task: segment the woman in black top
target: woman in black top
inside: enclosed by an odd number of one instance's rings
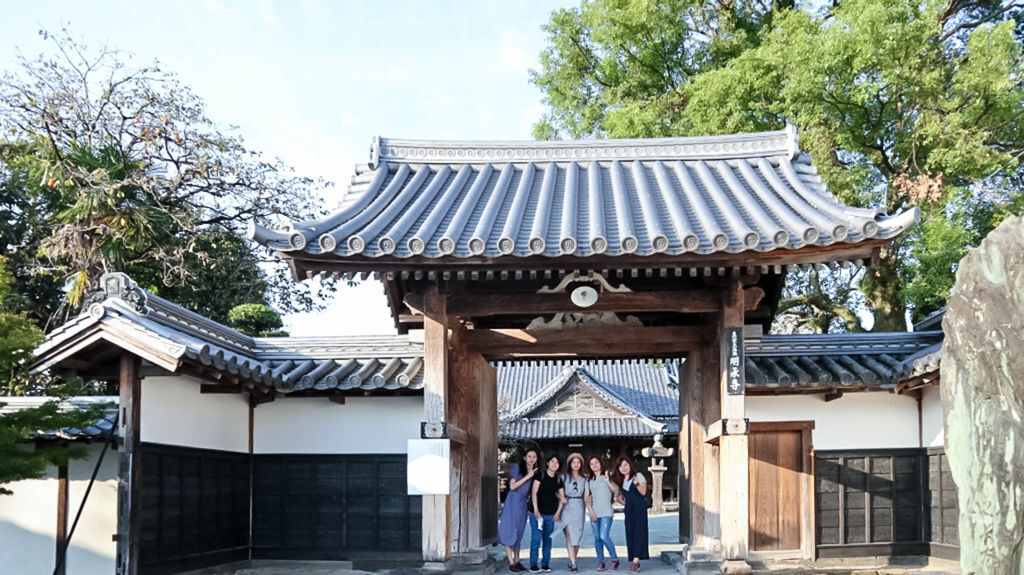
[[[612,479],[620,488],[617,498],[625,504],[624,517],[624,524],[627,546],[628,556],[632,561],[629,572],[634,573],[640,571],[640,559],[649,559],[648,542],[649,537],[646,498],[646,494],[649,487],[643,474],[636,471],[631,460],[627,457],[622,456],[617,459],[613,472]]]
[[[558,473],[561,466],[560,459],[556,454],[547,458],[544,472],[534,481],[532,489],[533,512],[536,519],[541,526],[542,553],[540,570],[533,561],[536,555],[534,546],[531,542],[531,572],[545,571],[550,573],[551,536],[559,520],[564,503],[564,486],[562,478]]]

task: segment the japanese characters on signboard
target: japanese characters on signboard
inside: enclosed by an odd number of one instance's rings
[[[725,335],[727,342],[727,393],[731,395],[743,395],[745,392],[744,371],[743,344],[742,328],[727,328]]]

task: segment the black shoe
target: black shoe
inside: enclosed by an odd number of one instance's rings
[[[515,566],[518,571],[518,572],[522,573],[527,571],[528,569],[520,562],[515,565]]]
[[[549,573],[552,571],[549,565],[543,565],[542,568],[542,572]]]
[[[539,567],[535,565],[532,565],[529,569],[530,572],[533,573],[540,573],[541,571]]]

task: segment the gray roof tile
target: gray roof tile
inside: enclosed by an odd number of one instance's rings
[[[256,240],[274,249],[344,257],[454,258],[545,255],[550,256],[635,255],[765,251],[896,237],[919,219],[917,208],[895,216],[840,204],[823,185],[809,157],[799,153],[794,130],[694,138],[549,142],[443,142],[382,139],[375,143],[371,171],[356,175],[338,211],[321,219],[296,223],[278,232],[254,225],[251,231]]]
[[[91,303],[79,317],[51,333],[35,352],[37,361],[33,368],[37,372],[46,370],[75,349],[79,342],[98,336],[138,352],[157,365],[174,372],[187,361],[240,378],[249,388],[256,385],[281,393],[309,390],[357,390],[367,392],[383,390],[422,390],[422,345],[404,336],[305,338],[300,337],[252,338],[141,290],[124,274],[105,274],[100,284],[105,286],[103,296],[92,295]]]

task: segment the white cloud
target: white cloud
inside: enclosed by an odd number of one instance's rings
[[[389,82],[394,83],[405,82],[411,78],[411,73],[405,68],[397,66],[390,66],[385,73],[385,79]]]
[[[515,72],[519,73],[526,74],[532,64],[532,57],[521,47],[527,44],[526,39],[521,35],[515,32],[507,31],[502,34],[502,39],[499,49],[500,60],[503,66]]]

